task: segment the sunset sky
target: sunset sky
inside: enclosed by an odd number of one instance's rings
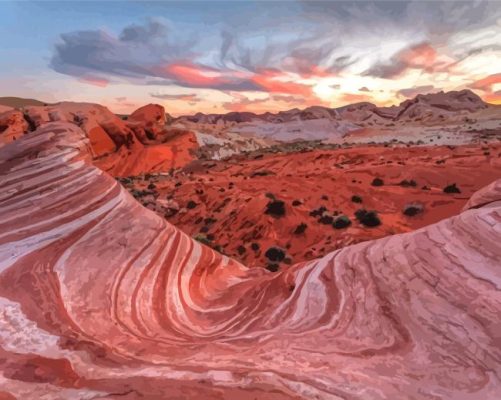
[[[335,107],[359,101],[369,101],[379,105],[396,104],[419,93],[470,88],[488,102],[501,104],[501,2],[317,2],[307,1],[285,2],[208,2],[126,2],[114,1],[42,2],[0,2],[0,96],[14,96],[34,98],[49,102],[64,100],[98,102],[119,113],[127,113],[146,103],[160,103],[172,114],[217,113],[242,110],[260,112],[320,105]]]

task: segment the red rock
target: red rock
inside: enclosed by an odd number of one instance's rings
[[[28,124],[25,120],[21,111],[15,110],[12,110],[0,113],[0,146],[4,145],[20,138],[28,129]]]
[[[156,140],[165,132],[166,118],[165,110],[163,106],[156,104],[148,104],[134,111],[127,119],[130,127],[135,131],[136,135],[141,141],[143,143],[147,143]]]
[[[75,125],[60,122],[49,124],[0,149],[0,354],[0,384],[3,391],[17,398],[126,398],[281,399],[304,398],[333,399],[498,399],[501,385],[501,291],[500,202],[499,182],[482,195],[490,202],[416,231],[350,246],[276,273],[245,266],[202,245],[139,204],[114,179],[93,166],[84,132]],[[9,375],[8,368],[24,355],[59,361],[35,371],[41,382],[23,380],[20,375]]]

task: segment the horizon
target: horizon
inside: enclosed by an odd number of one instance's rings
[[[336,106],[337,105],[332,106],[316,105],[314,104],[303,107],[296,107],[278,110],[257,112],[247,110],[237,111],[228,111],[220,113],[203,113],[199,111],[195,111],[190,114],[173,114],[166,110],[166,113],[175,118],[178,118],[188,116],[192,116],[201,113],[205,115],[223,115],[231,113],[252,113],[259,116],[268,113],[276,114],[282,112],[297,110],[301,111],[311,107],[321,107],[333,109],[337,109],[350,106],[351,105],[363,103],[364,102],[355,102]],[[87,102],[75,100],[62,100],[52,103],[43,101],[43,100],[31,98],[23,98],[12,96],[0,96],[0,101],[9,98],[27,101],[33,100],[46,104],[44,105],[53,106],[66,102],[81,103],[87,103]],[[379,106],[373,103],[377,107],[397,107],[406,100],[412,100],[421,95],[433,95],[443,93],[447,94],[453,91],[437,91],[439,92],[420,93],[410,98],[405,99],[394,104],[391,104],[387,106]],[[138,104],[137,107],[125,113],[115,112],[113,109],[109,108],[115,115],[129,115],[138,109],[144,106],[149,105],[160,104],[153,102],[142,104]],[[500,104],[486,102],[479,94],[480,99],[487,104],[495,106]],[[474,94],[479,95],[474,90],[466,89]],[[97,103],[89,103],[92,104],[99,104]],[[1,101],[0,105],[2,105]],[[165,109],[165,105],[163,105]]]
[[[112,2],[0,2],[3,58],[0,62],[1,95],[37,99],[50,103],[61,101],[82,101],[103,104],[117,114],[127,114],[145,104],[156,103],[163,105],[169,114],[176,116],[198,113],[221,114],[236,111],[260,113],[318,106],[334,108],[365,101],[381,106],[396,105],[419,94],[468,89],[480,96],[486,103],[501,104],[501,74],[496,60],[501,59],[501,8],[497,2],[334,2]],[[27,35],[27,26],[37,28],[37,35]]]

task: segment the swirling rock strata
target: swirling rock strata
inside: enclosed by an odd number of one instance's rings
[[[477,204],[456,216],[419,230],[343,248],[320,259],[296,265],[279,273],[246,267],[199,244],[139,204],[109,176],[92,165],[89,141],[76,125],[60,122],[47,124],[0,150],[0,397],[24,399],[108,399],[223,398],[262,399],[311,398],[328,399],[498,399],[501,388],[501,225],[500,184],[489,187],[488,203]]]

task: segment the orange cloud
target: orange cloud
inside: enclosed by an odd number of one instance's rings
[[[251,78],[252,81],[269,93],[279,93],[284,94],[299,95],[307,97],[311,96],[313,94],[311,86],[294,82],[279,80],[278,78],[283,77],[278,70],[262,70]]]
[[[488,95],[484,96],[484,101],[485,101],[492,104],[500,104],[501,106],[501,91],[495,91],[497,92],[486,94]]]
[[[165,72],[182,83],[188,83],[192,85],[208,86],[215,85],[224,81],[216,71],[212,69],[201,67],[191,63],[174,63],[176,64],[171,64],[165,67]]]
[[[346,93],[341,96],[341,101],[347,103],[352,103],[370,101],[373,99],[370,96],[363,94]]]
[[[105,87],[109,84],[109,80],[92,76],[84,76],[79,78],[79,81],[96,86],[101,87]]]
[[[426,43],[422,43],[405,50],[399,55],[400,60],[410,67],[428,69],[433,67],[437,59],[437,52],[430,44]]]
[[[476,81],[469,86],[474,89],[478,89],[483,91],[490,92],[492,91],[492,87],[494,84],[501,83],[501,73],[496,74],[490,75],[482,79]]]

